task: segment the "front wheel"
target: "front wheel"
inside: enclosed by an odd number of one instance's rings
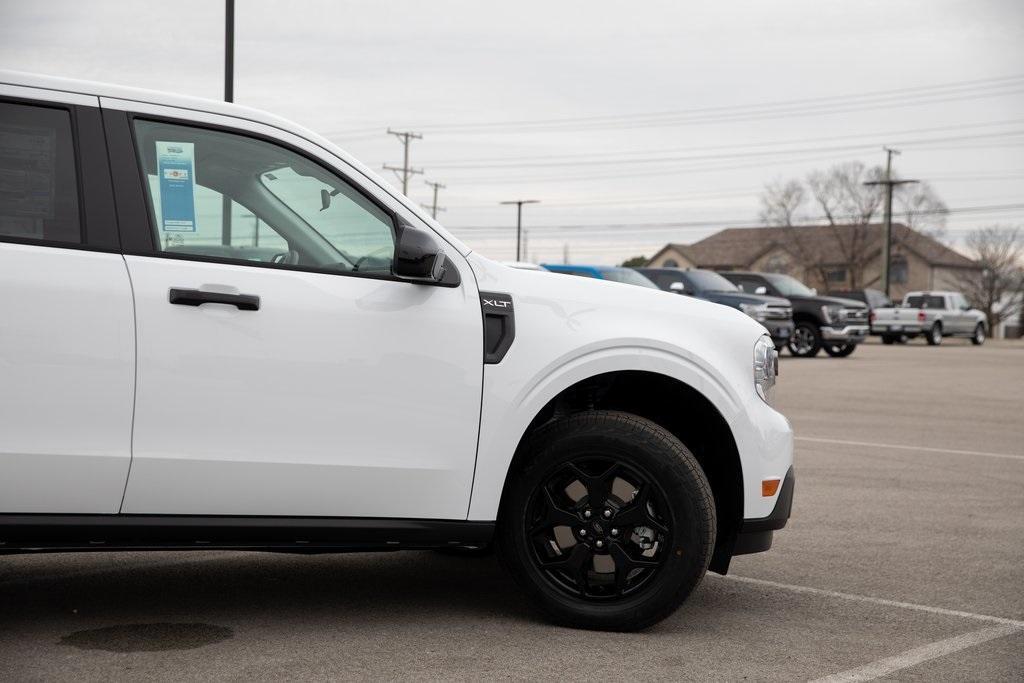
[[[815,356],[821,348],[821,335],[820,330],[817,325],[809,322],[802,322],[797,324],[789,341],[788,346],[791,354],[796,357],[803,357],[807,358]]]
[[[553,622],[576,628],[622,631],[641,630],[671,615],[701,581],[710,559],[716,532],[715,505],[708,481],[694,456],[675,436],[654,422],[624,412],[587,411],[556,420],[536,431],[527,441],[524,465],[511,480],[502,503],[497,534],[499,556],[513,577]]]
[[[936,322],[927,332],[926,339],[928,345],[936,346],[941,344],[943,339],[941,323]]]
[[[971,338],[972,344],[977,345],[982,345],[986,339],[986,335],[983,323],[978,323]]]
[[[827,354],[832,357],[846,357],[853,353],[857,345],[852,343],[848,343],[846,344],[826,344],[824,348]]]

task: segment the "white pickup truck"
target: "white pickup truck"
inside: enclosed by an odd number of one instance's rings
[[[929,345],[939,345],[944,337],[953,336],[968,337],[976,346],[984,343],[987,331],[985,314],[979,310],[971,308],[962,293],[950,291],[914,291],[905,295],[901,307],[875,308],[871,315],[871,333],[881,336],[883,343],[890,344],[906,338],[913,338],[923,334]]]
[[[323,137],[269,114],[235,105],[92,83],[0,72],[0,553],[80,550],[255,549],[297,553],[495,546],[512,575],[550,619],[580,628],[641,629],[671,614],[710,570],[725,574],[733,555],[765,551],[790,514],[794,485],[791,426],[772,405],[778,355],[764,327],[739,310],[650,288],[509,268],[475,253],[382,179]]]

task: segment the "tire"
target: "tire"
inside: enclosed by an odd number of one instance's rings
[[[942,324],[936,321],[926,334],[927,345],[937,346],[942,343]]]
[[[887,335],[882,335],[882,343],[886,345],[891,345],[895,343],[898,339],[898,338],[892,335],[885,334]]]
[[[826,344],[823,348],[828,355],[832,357],[846,357],[852,354],[856,348],[858,344],[851,344]]]
[[[971,338],[971,344],[978,346],[982,345],[985,341],[986,337],[984,326],[982,323],[978,323]]]
[[[526,442],[523,465],[510,480],[502,501],[496,538],[499,558],[519,585],[550,620],[566,627],[631,632],[651,626],[673,613],[701,581],[709,563],[716,534],[715,504],[709,483],[694,456],[674,435],[655,423],[631,414],[612,411],[588,411],[552,421],[535,432]]]
[[[816,324],[809,322],[800,322],[795,327],[788,344],[791,355],[802,358],[808,358],[816,356],[820,350],[822,345],[820,329]]]

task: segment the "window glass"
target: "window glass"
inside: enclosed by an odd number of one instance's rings
[[[332,172],[298,154],[274,144],[231,133],[145,121],[135,121],[139,160],[148,178],[150,205],[159,250],[166,252],[307,267],[317,270],[379,274],[390,274],[395,245],[393,225],[389,215]]]
[[[814,292],[801,282],[790,276],[779,274],[768,274],[764,277],[780,292],[782,296],[814,296]]]
[[[0,236],[15,237],[67,243],[80,243],[82,235],[79,210],[75,157],[69,111],[59,109],[0,102]]]
[[[908,295],[904,306],[914,308],[939,309],[945,309],[945,304],[944,297],[940,295]]]
[[[685,272],[685,277],[691,287],[695,291],[732,292],[740,291],[737,286],[716,272],[707,270],[691,270]]]

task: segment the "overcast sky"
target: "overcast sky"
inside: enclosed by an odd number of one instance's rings
[[[503,260],[514,256],[514,208],[497,202],[517,198],[542,200],[524,209],[530,260],[561,261],[566,242],[573,262],[614,263],[634,254],[650,254],[667,241],[690,243],[729,224],[756,222],[760,187],[772,179],[804,176],[810,170],[848,159],[881,164],[883,143],[904,148],[896,164],[901,175],[929,180],[950,208],[1024,205],[1024,3],[1020,0],[931,0],[644,2],[465,1],[375,2],[237,0],[236,102],[275,112],[325,134],[373,167],[401,162],[401,145],[384,131],[389,126],[423,132],[412,148],[413,165],[427,170],[411,182],[410,196],[426,203],[431,193],[424,180],[442,181],[440,220],[481,253]],[[213,1],[0,0],[0,68],[91,79],[217,98],[223,94],[223,3]],[[952,213],[947,222],[950,240],[986,223],[1024,224],[1024,207]]]

